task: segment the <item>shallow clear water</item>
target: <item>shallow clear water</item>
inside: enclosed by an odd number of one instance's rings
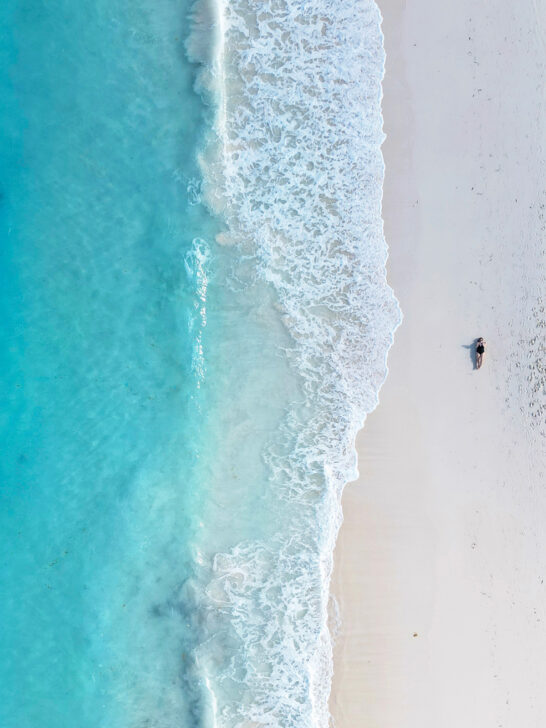
[[[354,439],[385,375],[385,356],[400,315],[384,276],[385,250],[380,212],[382,174],[380,96],[383,56],[378,9],[368,1],[342,8],[328,2],[192,4],[185,0],[31,3],[9,0],[1,6],[1,193],[2,435],[0,724],[8,728],[61,727],[326,726],[331,662],[327,607],[332,548],[339,523],[341,487],[355,472]]]

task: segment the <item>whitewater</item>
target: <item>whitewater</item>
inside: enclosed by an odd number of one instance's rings
[[[342,517],[340,503],[343,486],[358,476],[354,440],[368,413],[377,406],[379,389],[386,376],[386,357],[402,315],[384,272],[387,255],[381,212],[383,174],[381,97],[384,57],[380,12],[374,2],[263,2],[241,1],[197,5],[194,9],[194,29],[187,46],[191,58],[202,65],[197,86],[216,108],[214,131],[201,158],[206,204],[226,225],[215,241],[234,250],[237,259],[228,281],[233,288],[244,288],[249,299],[270,301],[289,336],[277,345],[296,381],[296,396],[285,398],[282,420],[261,446],[267,483],[265,511],[279,524],[264,537],[235,543],[228,551],[214,554],[206,593],[222,614],[214,634],[206,633],[201,650],[224,654],[225,666],[207,675],[207,686],[214,698],[216,725],[328,726],[328,703],[332,671],[332,607],[329,594],[333,549]]]

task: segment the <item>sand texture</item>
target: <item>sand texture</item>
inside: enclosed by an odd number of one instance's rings
[[[336,550],[334,592],[340,604],[342,624],[336,648],[332,707],[336,728],[543,728],[546,724],[546,442],[544,258],[546,123],[544,90],[546,3],[529,0],[476,3],[472,0],[381,0],[387,57],[384,97],[386,176],[384,202],[385,233],[390,246],[389,275],[405,316],[389,358],[390,371],[377,408],[358,438],[360,479],[344,493],[344,521]],[[484,368],[474,372],[471,347],[476,336],[484,336],[488,344]]]

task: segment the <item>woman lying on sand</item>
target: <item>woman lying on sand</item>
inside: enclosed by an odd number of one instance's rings
[[[478,369],[482,366],[486,343],[484,339],[481,337],[476,340],[476,369]]]

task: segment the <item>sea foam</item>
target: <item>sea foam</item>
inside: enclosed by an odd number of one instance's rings
[[[328,726],[333,646],[328,626],[329,589],[334,545],[341,519],[340,495],[344,485],[358,475],[354,438],[378,400],[378,392],[386,374],[386,356],[402,314],[385,277],[387,252],[381,215],[383,177],[381,95],[384,54],[380,12],[373,1],[235,0],[195,6],[194,32],[187,48],[193,59],[203,63],[198,86],[216,107],[215,134],[201,160],[205,196],[211,209],[223,218],[226,228],[218,242],[232,246],[243,261],[252,261],[253,274],[275,292],[276,305],[293,343],[283,351],[300,380],[301,398],[291,403],[282,424],[263,453],[278,525],[275,536],[239,543],[215,557],[205,595],[217,614],[216,625],[204,634],[199,652],[201,665],[208,664],[206,681],[215,701],[215,723],[219,726]]]

